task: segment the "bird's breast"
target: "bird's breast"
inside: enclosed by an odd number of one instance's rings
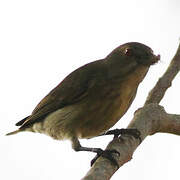
[[[127,86],[122,85],[121,87],[111,88],[112,91],[108,94],[100,99],[96,100],[90,104],[89,103],[88,109],[84,107],[86,113],[83,113],[82,117],[79,119],[81,119],[81,123],[79,123],[77,128],[77,132],[81,138],[87,138],[91,137],[96,136],[106,131],[112,127],[124,114],[127,110],[131,104],[134,97],[136,93],[136,88],[131,88]]]
[[[132,103],[135,97],[137,89],[139,84],[142,80],[147,72],[148,68],[143,67],[139,67],[138,71],[135,72],[131,74],[122,80],[119,80],[108,83],[107,87],[102,88],[101,91],[100,95],[93,99],[92,97],[90,101],[89,100],[88,109],[86,106],[86,116],[82,117],[82,122],[78,129],[79,136],[83,138],[96,136],[106,131],[116,124],[116,123],[126,112]]]

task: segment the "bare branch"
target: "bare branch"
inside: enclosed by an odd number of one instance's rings
[[[170,64],[168,68],[164,74],[158,81],[155,86],[150,92],[146,100],[145,105],[149,104],[150,103],[157,103],[159,104],[163,97],[167,89],[170,87],[173,80],[179,71],[180,69],[180,43],[179,46],[175,55]]]
[[[136,112],[134,117],[128,127],[129,128],[137,128],[141,133],[141,139],[143,140],[149,135],[156,134],[154,133],[160,132],[171,133],[180,135],[180,115],[175,115],[167,114],[162,106],[160,106],[157,104],[148,104]],[[127,162],[132,159],[132,156],[134,152],[139,145],[139,140],[138,140],[131,136],[127,135],[122,135],[121,138],[114,139],[114,140],[110,142],[106,149],[116,149],[119,153],[120,151],[120,156],[114,155],[115,158],[119,164],[119,168],[120,167]],[[112,175],[117,171],[117,169],[110,161],[103,158],[99,158],[94,165],[87,174],[82,180],[109,180]]]
[[[159,132],[169,133],[177,135],[180,135],[180,115],[172,114],[167,114],[168,117],[164,120],[166,121],[161,123],[161,128],[160,126]]]

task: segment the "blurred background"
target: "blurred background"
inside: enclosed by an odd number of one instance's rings
[[[151,47],[155,53],[161,55],[161,61],[152,67],[145,79],[141,84],[136,98],[126,115],[113,127],[116,128],[125,128],[132,118],[135,110],[143,105],[148,93],[158,79],[165,71],[176,51],[179,43],[180,33],[180,0],[133,0],[135,1],[128,0],[124,1],[116,0],[93,0],[89,1],[79,0],[74,1],[72,0],[33,0],[29,1],[19,0],[0,0],[0,61],[1,59],[0,76],[1,87],[0,94],[0,112],[1,116],[0,125],[0,178],[4,180],[16,179],[21,180],[44,179],[42,180],[73,179],[81,179],[90,168],[90,161],[96,154],[85,152],[74,152],[69,141],[56,141],[44,135],[32,133],[19,133],[18,135],[6,137],[4,135],[8,132],[16,129],[15,123],[31,113],[34,108],[42,98],[71,72],[80,66],[95,60],[103,58],[115,48],[121,44],[132,41],[141,42]],[[111,180],[116,180],[143,179],[150,180],[154,179],[173,180],[179,179],[180,143],[180,137],[169,134],[159,134],[148,137],[138,148],[134,154],[132,160],[119,169]],[[172,86],[167,92],[161,103],[168,113],[173,113],[180,114],[179,105],[180,79],[179,74],[173,82]],[[101,137],[88,140],[81,140],[81,144],[85,146],[105,148],[112,137]]]

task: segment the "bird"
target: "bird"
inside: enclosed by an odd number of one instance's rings
[[[69,139],[72,144],[72,148],[76,151],[88,151],[97,153],[98,157],[104,154],[104,157],[108,157],[105,154],[110,154],[117,151],[113,150],[106,152],[99,148],[84,147],[80,143],[80,139],[96,137],[105,133],[118,122],[127,111],[132,103],[136,95],[138,87],[146,75],[151,65],[157,63],[160,59],[160,55],[155,55],[150,47],[138,42],[128,42],[117,47],[111,52],[105,58],[91,62],[82,66],[71,73],[42,99],[29,116],[16,123],[16,126],[21,126],[16,130],[5,135],[11,135],[25,131],[36,132],[45,134],[57,140]],[[113,157],[108,156],[111,161],[114,161]]]

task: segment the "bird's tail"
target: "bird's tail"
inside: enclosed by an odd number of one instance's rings
[[[7,136],[16,134],[22,131],[23,130],[19,129],[17,130],[16,130],[6,134]]]

